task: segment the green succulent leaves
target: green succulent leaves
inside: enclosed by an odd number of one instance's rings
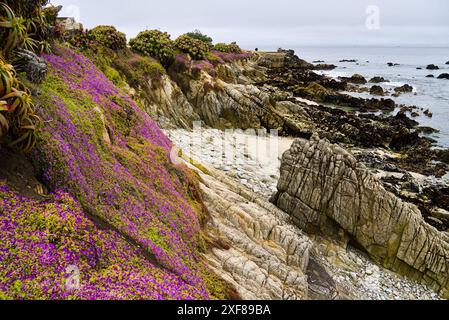
[[[35,113],[34,107],[31,102],[31,97],[28,91],[24,89],[16,77],[15,69],[0,58],[0,138],[8,137],[9,146],[17,148],[24,152],[29,152],[33,147],[36,141],[36,137],[35,132],[41,120]]]

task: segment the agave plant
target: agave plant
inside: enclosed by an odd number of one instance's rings
[[[36,130],[41,121],[39,117],[35,114],[35,109],[31,102],[31,96],[29,92],[25,90],[18,80],[13,66],[8,64],[0,57],[0,138],[7,137],[10,147],[14,147],[26,152],[30,151],[34,146],[36,139]]]

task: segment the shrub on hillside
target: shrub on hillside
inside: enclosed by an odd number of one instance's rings
[[[204,34],[199,30],[195,30],[192,32],[190,32],[186,34],[188,36],[194,39],[200,40],[201,41],[209,45],[212,45],[213,39],[210,37]]]
[[[166,74],[165,68],[157,61],[153,59],[146,57],[138,56],[136,55],[129,59],[127,63],[129,63],[136,70],[145,78],[149,78],[152,80],[159,80],[162,76]]]
[[[138,34],[136,38],[131,39],[129,44],[133,50],[140,54],[148,56],[153,57],[159,60],[162,64],[167,65],[171,62],[174,56],[174,46],[169,34],[158,30],[148,30],[142,32]]]
[[[32,18],[36,16],[40,11],[42,7],[48,4],[49,0],[2,0],[2,2],[9,6],[16,15],[21,16],[25,18]]]
[[[102,45],[114,50],[120,50],[126,48],[126,44],[127,42],[126,37],[124,33],[117,31],[116,27],[110,26],[98,26],[88,32],[92,35],[92,38],[99,42]]]
[[[175,44],[176,48],[180,50],[181,52],[189,54],[194,60],[204,60],[207,56],[209,49],[208,45],[204,42],[200,40],[192,38],[187,35],[183,35],[175,40]]]
[[[236,54],[242,53],[242,49],[235,43],[227,44],[223,43],[219,43],[214,46],[214,50],[225,53],[238,53]]]

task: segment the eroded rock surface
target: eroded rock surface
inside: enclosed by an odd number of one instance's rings
[[[209,264],[222,278],[232,284],[244,299],[308,299],[308,285],[306,273],[309,265],[309,254],[312,244],[308,237],[288,222],[288,216],[268,202],[261,199],[241,185],[216,172],[212,174],[209,170],[207,174],[201,173],[202,183],[201,187],[205,196],[205,203],[211,215],[211,219],[208,225],[208,230],[219,243],[231,243],[230,247],[214,247],[206,257]]]
[[[420,281],[441,292],[447,297],[449,290],[449,237],[444,233],[427,224],[416,206],[405,202],[384,189],[380,181],[375,177],[349,153],[340,147],[314,136],[311,141],[299,139],[294,142],[290,150],[284,154],[281,167],[281,176],[278,186],[278,193],[273,200],[279,208],[290,214],[297,225],[309,232],[323,233],[341,238],[341,229],[361,246],[376,260],[386,267]]]

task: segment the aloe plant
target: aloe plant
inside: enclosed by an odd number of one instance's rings
[[[0,58],[0,139],[8,135],[9,146],[18,148],[24,152],[30,151],[34,146],[36,139],[36,130],[41,121],[35,112],[34,106],[31,102],[31,95],[21,84],[17,79],[14,67]]]
[[[11,9],[4,3],[0,3],[0,8],[3,14],[0,17],[0,28],[3,28],[3,36],[4,44],[2,47],[3,54],[6,56],[10,54],[14,49],[24,44],[24,42],[27,38],[27,34],[28,26],[25,19],[22,17],[17,17]]]

